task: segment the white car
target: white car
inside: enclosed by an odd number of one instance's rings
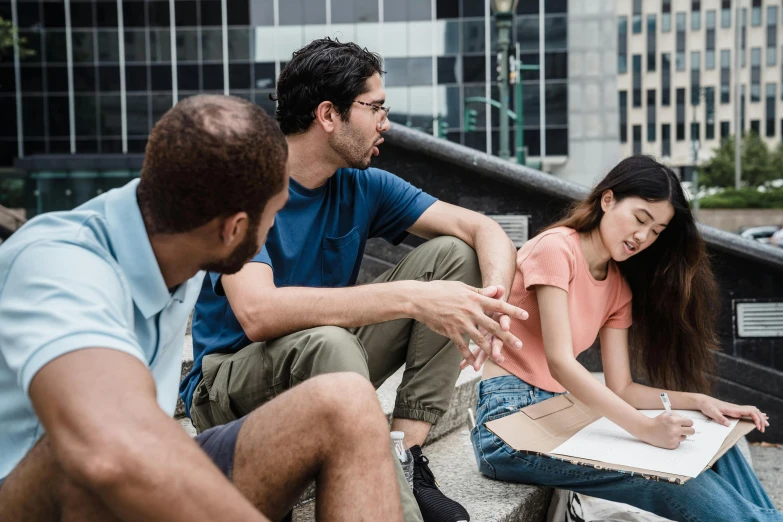
[[[740,236],[750,239],[754,239],[765,244],[769,244],[771,236],[778,230],[778,227],[774,225],[769,225],[767,226],[760,226],[747,228],[740,232]]]

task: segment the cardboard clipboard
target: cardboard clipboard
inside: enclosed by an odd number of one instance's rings
[[[649,479],[682,484],[688,481],[691,477],[678,475],[585,459],[552,455],[551,451],[570,438],[583,428],[601,417],[570,394],[564,394],[524,408],[518,412],[486,423],[486,427],[515,450],[535,455],[555,458],[579,465],[640,475]],[[754,423],[746,420],[740,420],[731,432],[705,468],[709,468],[744,436],[755,428]]]

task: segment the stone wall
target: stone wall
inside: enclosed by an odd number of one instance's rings
[[[742,228],[766,225],[778,225],[783,224],[783,209],[701,209],[698,214],[698,218],[700,222],[706,225],[723,230],[736,233]]]

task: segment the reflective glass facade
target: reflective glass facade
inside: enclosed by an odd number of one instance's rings
[[[448,122],[447,139],[485,151],[487,132],[491,133],[492,152],[498,153],[498,109],[493,109],[491,128],[487,129],[486,105],[473,103],[466,108],[478,110],[477,129],[468,133],[464,128],[465,99],[484,95],[488,84],[492,99],[498,99],[496,64],[497,34],[493,20],[486,21],[484,0],[69,0],[0,0],[0,17],[16,21],[34,55],[15,62],[13,55],[0,58],[0,166],[10,166],[15,158],[41,154],[118,154],[143,152],[151,127],[176,100],[199,93],[228,93],[250,99],[272,113],[275,103],[268,98],[274,89],[276,76],[294,51],[313,39],[328,36],[355,42],[383,55],[387,96],[392,120],[431,132],[435,120]],[[525,140],[530,156],[539,156],[541,139],[540,92],[544,92],[546,155],[568,155],[567,98],[568,57],[567,0],[546,0],[546,12],[538,13],[538,2],[521,2],[512,24],[512,54],[517,43],[523,63],[541,66],[542,70],[523,72]],[[541,26],[543,30],[543,54],[539,46]],[[514,110],[513,88],[509,107]]]

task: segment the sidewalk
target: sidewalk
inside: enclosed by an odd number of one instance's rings
[[[750,444],[750,450],[755,471],[761,482],[778,510],[783,511],[783,447],[766,447],[754,444]]]

